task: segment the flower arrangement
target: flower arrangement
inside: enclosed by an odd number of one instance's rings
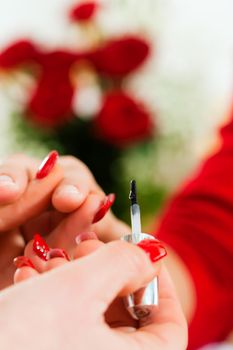
[[[50,49],[28,39],[23,39],[16,41],[0,52],[0,70],[4,73],[4,77],[12,77],[19,72],[30,78],[30,84],[26,86],[27,96],[18,115],[18,126],[25,138],[35,137],[48,144],[48,147],[55,147],[63,154],[71,154],[81,159],[90,167],[98,181],[106,192],[118,191],[124,195],[123,175],[124,171],[121,164],[121,156],[135,147],[142,149],[146,147],[156,134],[156,125],[154,113],[145,104],[130,93],[126,87],[128,79],[138,70],[142,67],[150,55],[151,45],[149,41],[137,33],[111,37],[106,36],[95,21],[98,12],[102,10],[100,3],[93,1],[84,1],[74,6],[69,13],[69,19],[72,25],[80,28],[88,43],[86,48],[69,49],[65,48]],[[123,201],[118,200],[118,208],[124,209]]]

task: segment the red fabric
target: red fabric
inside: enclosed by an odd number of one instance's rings
[[[168,206],[161,221],[157,234],[159,238],[171,246],[181,257],[189,269],[196,287],[197,305],[195,314],[189,328],[189,350],[194,350],[207,343],[224,340],[233,329],[233,120],[221,130],[222,140],[222,145],[219,151],[205,162],[194,178],[175,196]]]

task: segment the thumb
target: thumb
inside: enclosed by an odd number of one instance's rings
[[[4,206],[0,209],[0,232],[10,230],[19,226],[23,224],[23,223],[39,214],[48,206],[50,202],[51,194],[54,190],[63,177],[63,170],[57,164],[48,176],[40,180],[35,179],[30,182],[26,190],[23,194],[19,199],[19,200],[12,204]]]

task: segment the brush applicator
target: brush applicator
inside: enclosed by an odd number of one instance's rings
[[[146,286],[142,288],[136,292],[124,298],[125,305],[127,309],[131,315],[134,319],[139,320],[150,315],[151,310],[158,305],[158,278],[156,277]],[[141,227],[140,208],[137,202],[137,198],[136,181],[132,179],[130,186],[130,191],[129,198],[131,202],[130,210],[131,216],[131,222],[132,234],[126,235],[121,239],[130,243],[137,244],[144,240],[154,240],[155,238],[151,235],[141,232]]]

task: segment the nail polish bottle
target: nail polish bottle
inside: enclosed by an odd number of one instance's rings
[[[132,317],[137,320],[143,319],[144,317],[148,317],[151,312],[151,310],[158,306],[158,279],[156,276],[148,285],[142,288],[136,292],[125,297],[124,300],[126,308]],[[129,197],[131,201],[131,218],[132,234],[129,234],[122,237],[122,240],[126,241],[133,244],[137,244],[143,240],[148,239],[152,240],[156,238],[151,235],[141,232],[140,208],[137,202],[136,189],[136,184],[135,180],[131,180],[131,189]]]

